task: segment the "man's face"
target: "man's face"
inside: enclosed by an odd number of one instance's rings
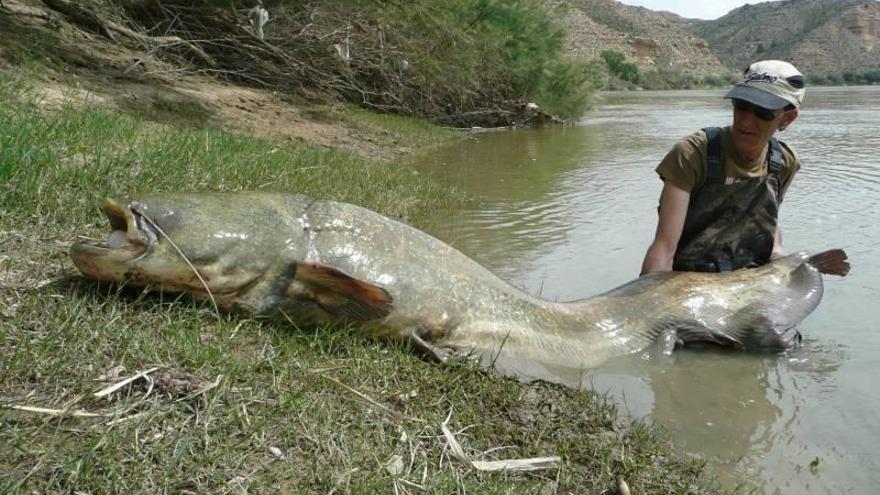
[[[743,100],[734,99],[734,115],[732,131],[733,144],[739,154],[746,159],[752,160],[759,159],[768,141],[778,129],[787,127],[796,118],[798,113],[796,109],[771,111],[754,105]]]

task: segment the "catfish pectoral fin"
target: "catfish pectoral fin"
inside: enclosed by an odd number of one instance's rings
[[[817,268],[821,273],[842,276],[846,276],[850,269],[850,264],[846,252],[841,249],[832,249],[811,256],[808,260],[809,263]]]
[[[298,301],[314,303],[329,315],[351,321],[367,321],[386,317],[392,310],[392,296],[383,288],[362,280],[354,278],[335,268],[324,264],[309,262],[296,262],[295,267],[295,275],[286,292],[287,296]]]
[[[677,329],[674,327],[670,327],[663,330],[657,337],[654,343],[654,350],[660,355],[668,357],[672,356],[676,347],[684,344],[679,338],[677,334]]]
[[[745,347],[743,343],[736,338],[721,331],[711,329],[700,323],[693,321],[680,321],[675,323],[677,342],[685,346],[692,344],[712,344],[724,347],[731,347],[741,349]]]
[[[771,300],[764,304],[753,304],[742,309],[735,317],[740,323],[733,331],[745,349],[756,351],[782,351],[798,347],[802,340],[802,336],[795,326],[801,318],[790,318],[791,310],[779,304],[775,304]]]

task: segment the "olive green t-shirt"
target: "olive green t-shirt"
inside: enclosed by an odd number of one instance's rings
[[[706,177],[707,138],[704,131],[700,130],[678,141],[655,169],[662,179],[685,191],[690,192],[704,184]],[[753,161],[742,161],[736,156],[731,140],[731,130],[729,126],[721,129],[722,149],[725,176],[729,182],[741,178],[759,177],[767,174],[767,146],[760,159]],[[780,140],[783,164],[779,173],[780,187],[780,203],[795,174],[800,168],[800,162],[794,150]]]

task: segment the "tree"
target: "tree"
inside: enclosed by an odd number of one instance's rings
[[[624,54],[613,50],[608,49],[601,52],[601,56],[608,66],[610,72],[625,81],[637,83],[640,75],[638,67],[635,64],[627,62]]]

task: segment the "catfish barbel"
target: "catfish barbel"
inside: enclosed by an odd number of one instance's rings
[[[412,342],[417,349],[441,360],[450,353],[476,355],[484,360],[529,361],[576,368],[591,368],[614,356],[638,352],[658,343],[668,353],[677,345],[703,342],[744,349],[786,349],[801,340],[795,326],[814,310],[823,295],[822,273],[844,276],[850,270],[845,252],[838,249],[811,255],[801,253],[784,256],[761,267],[722,273],[666,272],[648,274],[603,294],[571,302],[549,302],[517,289],[449,245],[410,226],[358,206],[292,194],[241,192],[237,193],[156,193],[121,202],[107,199],[103,207],[112,229],[106,241],[74,243],[69,254],[84,275],[102,280],[190,293],[226,309],[261,316],[275,316],[297,323],[355,322],[371,335]]]

